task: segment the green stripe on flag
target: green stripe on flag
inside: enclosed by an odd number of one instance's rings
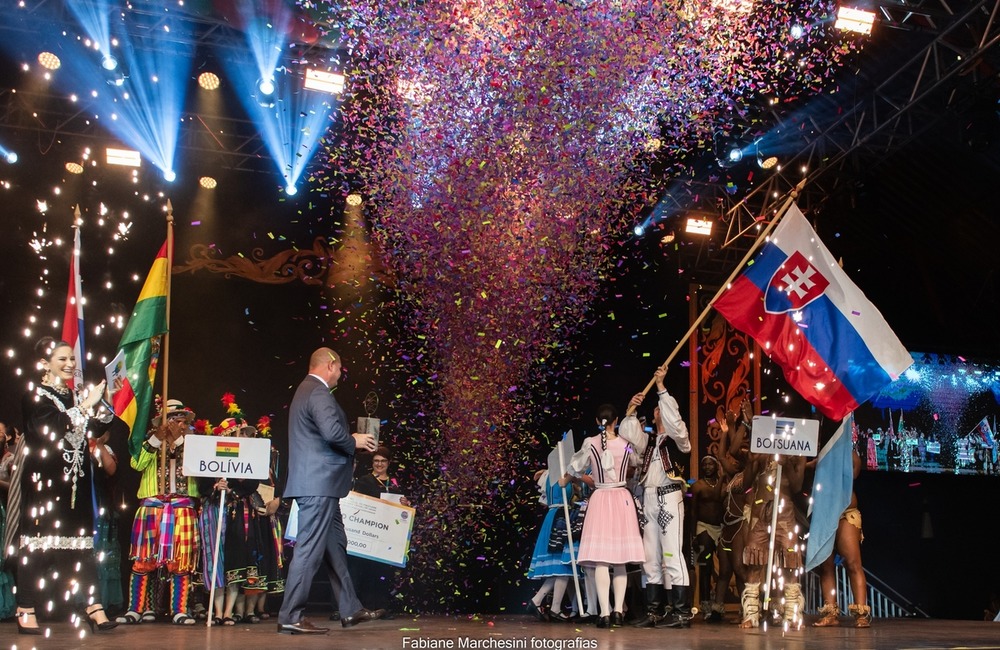
[[[153,263],[118,347],[125,353],[125,365],[129,384],[134,394],[134,401],[120,404],[116,401],[116,411],[130,427],[129,450],[133,457],[137,457],[144,441],[149,423],[156,369],[160,350],[160,337],[167,332],[166,294],[171,263],[166,256],[166,245],[164,243]]]

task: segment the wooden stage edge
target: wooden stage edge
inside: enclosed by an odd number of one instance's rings
[[[95,634],[64,624],[51,625],[48,637],[19,635],[14,621],[0,622],[0,646],[20,650],[31,648],[72,648],[150,650],[209,648],[216,650],[248,650],[282,648],[368,650],[643,650],[651,648],[726,650],[900,650],[912,648],[1000,650],[1000,623],[930,619],[876,619],[870,629],[854,629],[849,618],[844,616],[840,627],[803,629],[787,631],[774,627],[742,630],[732,621],[711,625],[698,620],[688,629],[639,629],[629,626],[607,629],[563,623],[542,623],[527,615],[409,616],[360,624],[348,630],[318,614],[309,618],[314,624],[331,627],[328,635],[278,635],[274,619],[262,623],[208,628],[202,624],[182,628],[168,623],[147,623]],[[807,616],[807,624],[816,618]]]

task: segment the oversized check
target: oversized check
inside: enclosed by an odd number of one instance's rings
[[[346,497],[340,499],[340,506],[347,539],[347,554],[400,567],[405,567],[408,555],[409,544],[415,516],[415,509],[391,502],[370,497],[351,491]]]

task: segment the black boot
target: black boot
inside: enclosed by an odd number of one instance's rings
[[[656,627],[684,628],[690,627],[692,615],[690,603],[688,602],[690,594],[690,587],[686,586],[674,585],[670,590],[668,594],[668,600],[672,606],[672,610],[665,620]]]
[[[648,583],[645,588],[646,612],[645,617],[633,624],[633,627],[642,628],[654,628],[661,617],[660,614],[664,599],[665,593],[662,585]]]

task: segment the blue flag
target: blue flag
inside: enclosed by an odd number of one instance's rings
[[[806,550],[805,569],[809,571],[817,567],[830,556],[833,551],[836,533],[841,515],[850,503],[853,486],[852,439],[853,413],[850,413],[843,421],[829,442],[824,446],[819,455],[815,475],[812,502],[810,506],[810,527]]]

